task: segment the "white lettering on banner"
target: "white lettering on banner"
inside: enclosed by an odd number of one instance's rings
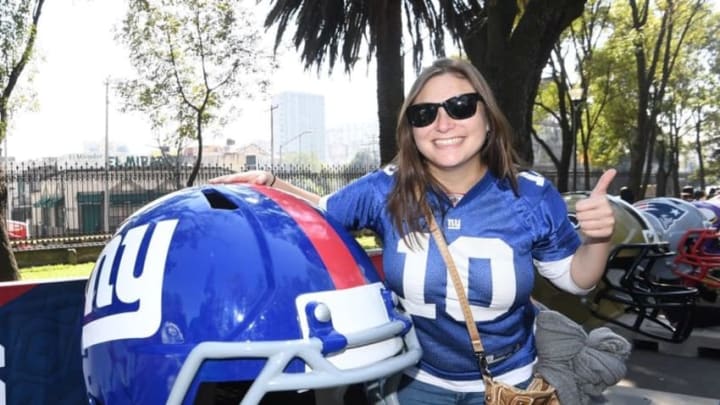
[[[104,249],[97,261],[96,266],[88,283],[84,313],[87,317],[95,308],[105,308],[114,303],[119,305],[137,303],[137,310],[110,314],[91,321],[83,326],[82,347],[84,349],[93,345],[115,340],[147,337],[153,335],[159,327],[161,322],[162,286],[167,256],[171,240],[178,221],[173,219],[157,222],[150,239],[145,257],[139,257],[141,245],[149,226],[143,225],[129,230],[125,234],[116,236]],[[139,277],[134,275],[137,260],[144,260]],[[114,267],[117,253],[121,255],[117,268]],[[111,275],[117,271],[114,285]]]
[[[6,391],[5,384],[1,379],[0,381],[0,405],[6,405]],[[0,345],[0,368],[4,368],[5,366],[5,349],[3,345]]]
[[[114,168],[151,167],[156,167],[167,166],[168,163],[168,159],[178,159],[174,156],[125,156],[122,161],[121,158],[116,156],[109,156],[108,159],[109,167]]]

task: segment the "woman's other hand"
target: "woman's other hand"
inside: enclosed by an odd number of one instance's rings
[[[215,184],[249,183],[261,185],[272,186],[276,180],[275,175],[266,171],[256,170],[248,171],[221,176],[210,179],[208,183]]]

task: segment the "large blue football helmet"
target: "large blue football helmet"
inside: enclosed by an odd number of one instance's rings
[[[377,380],[395,373],[418,362],[421,352],[409,320],[395,310],[394,300],[363,250],[345,230],[307,202],[283,192],[262,186],[226,185],[188,188],[155,200],[128,218],[103,250],[88,281],[82,331],[82,354],[85,383],[91,404],[193,404],[203,383],[249,382],[241,404],[258,403],[269,392],[327,388]]]

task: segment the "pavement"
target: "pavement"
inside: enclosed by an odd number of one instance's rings
[[[716,399],[715,404],[720,404],[720,353],[709,353],[700,357],[689,357],[666,354],[640,348],[633,349],[633,351],[627,364],[628,370],[625,378],[618,385],[625,387],[633,387]]]
[[[615,386],[608,389],[603,397],[597,399],[596,404],[638,405],[643,404],[672,405],[680,404],[705,405],[720,405],[720,328],[695,329],[688,340],[680,344],[654,341],[648,338],[617,330],[633,343],[633,350],[628,360],[626,377]]]

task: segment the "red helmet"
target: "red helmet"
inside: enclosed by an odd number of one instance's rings
[[[719,238],[720,234],[713,228],[709,229],[692,229],[687,231],[680,240],[674,263],[673,271],[682,278],[686,285],[695,286],[701,285],[713,289],[720,289],[720,242]]]

